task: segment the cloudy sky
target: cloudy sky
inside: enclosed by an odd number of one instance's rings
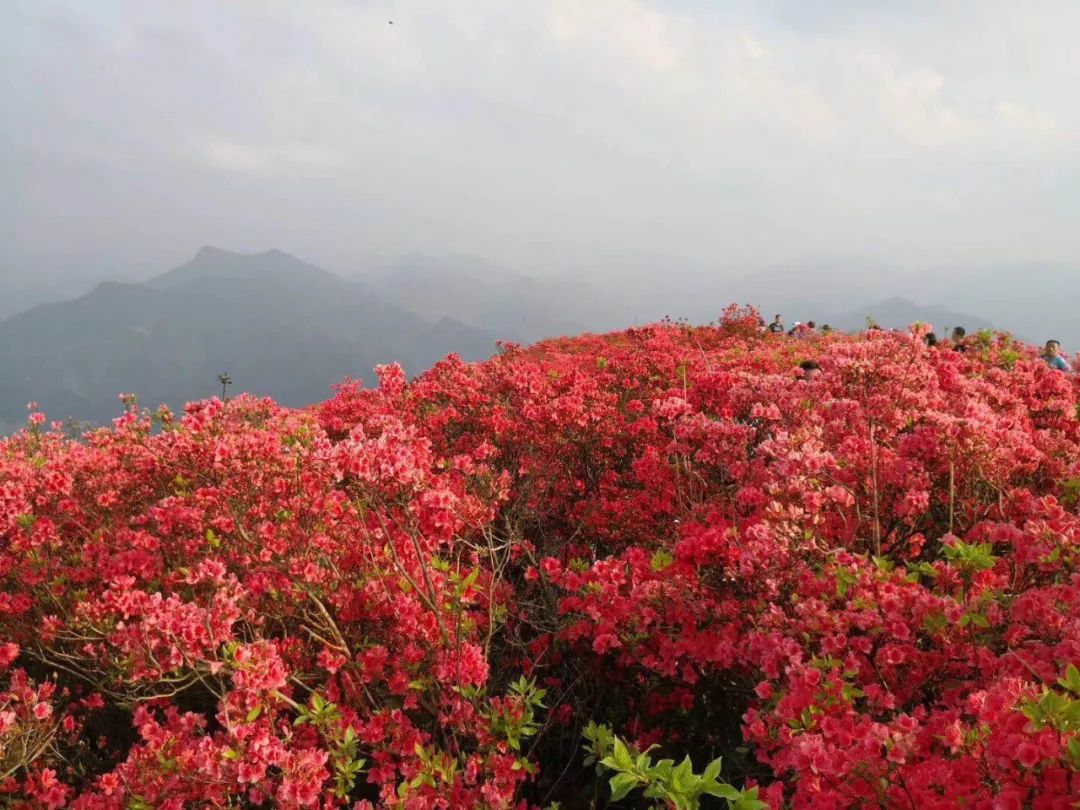
[[[67,270],[142,272],[177,265],[205,243],[241,250],[283,249],[338,268],[374,255],[455,250],[533,270],[582,266],[601,256],[667,256],[720,267],[860,256],[909,267],[1019,260],[1080,261],[1080,60],[1074,56],[1080,2],[994,0],[745,0],[216,0],[8,0],[0,33],[0,266],[20,272]]]

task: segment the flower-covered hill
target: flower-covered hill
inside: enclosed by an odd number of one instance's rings
[[[180,417],[129,410],[110,427],[73,440],[32,412],[27,429],[0,443],[0,801],[17,806],[94,808],[306,806],[488,807],[607,804],[696,807],[702,793],[737,807],[1065,808],[1080,797],[1080,513],[1080,426],[1075,382],[1009,341],[981,336],[963,352],[927,347],[917,331],[793,339],[759,334],[752,313],[729,312],[718,328],[668,324],[513,348],[479,365],[449,358],[412,382],[390,366],[374,390],[346,383],[332,400],[300,412],[251,398],[195,403]],[[799,362],[816,359],[822,373],[802,380]]]

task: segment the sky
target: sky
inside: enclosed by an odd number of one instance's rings
[[[0,257],[3,272],[140,275],[181,264],[204,243],[250,252],[277,247],[333,268],[350,268],[378,256],[415,252],[472,254],[531,272],[561,272],[662,259],[718,268],[859,259],[910,268],[1009,261],[1080,261],[1080,61],[1073,56],[1080,6],[1072,0],[954,0],[948,4],[915,0],[381,0],[129,0],[7,0],[0,29]]]

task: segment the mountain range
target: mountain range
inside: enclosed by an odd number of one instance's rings
[[[872,321],[883,328],[904,328],[916,321],[931,324],[940,337],[947,337],[952,327],[961,326],[971,333],[981,330],[992,330],[996,328],[992,323],[972,315],[962,314],[940,305],[921,305],[901,297],[894,297],[876,303],[829,315],[818,321],[818,325],[828,324],[834,328],[844,331],[861,331]]]
[[[0,321],[0,435],[23,421],[26,401],[36,401],[51,418],[104,422],[119,413],[118,392],[132,392],[149,407],[164,402],[177,409],[185,402],[220,393],[217,374],[229,373],[236,389],[271,396],[286,405],[299,406],[325,398],[331,386],[347,376],[371,382],[375,365],[397,360],[412,375],[453,351],[469,361],[490,356],[498,339],[528,343],[550,336],[616,329],[669,316],[711,322],[729,302],[765,302],[764,317],[780,311],[788,324],[808,319],[848,331],[863,329],[868,316],[884,328],[904,327],[914,321],[929,322],[941,335],[950,326],[1006,329],[1029,343],[1057,337],[1069,353],[1080,346],[1080,331],[1070,305],[1080,290],[1080,275],[1060,266],[1006,266],[913,274],[882,266],[837,262],[776,267],[763,271],[716,270],[674,262],[640,263],[634,273],[586,267],[574,275],[533,277],[469,256],[408,256],[367,266],[360,272],[333,273],[278,250],[246,255],[206,246],[184,265],[141,282],[105,282],[89,290],[75,282],[54,285],[0,275],[0,316],[19,310]],[[879,301],[883,288],[896,294]]]
[[[272,396],[283,404],[297,406],[328,397],[331,385],[348,376],[371,382],[375,365],[398,360],[409,373],[420,372],[451,351],[467,359],[481,359],[493,353],[496,334],[448,317],[427,320],[399,306],[357,280],[345,279],[278,251],[243,256],[207,246],[188,263],[142,284],[105,282],[74,300],[40,305],[0,322],[0,418],[10,424],[24,417],[26,401],[36,401],[50,417],[103,422],[119,413],[118,392],[134,392],[144,405],[168,404],[173,407],[220,392],[216,375],[229,372],[237,389]]]

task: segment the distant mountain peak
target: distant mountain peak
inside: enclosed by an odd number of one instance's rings
[[[865,324],[868,317],[884,328],[904,328],[917,321],[929,324],[937,330],[962,324],[970,331],[982,329],[995,329],[994,325],[978,317],[958,312],[937,304],[919,304],[901,296],[895,296],[840,313],[833,313],[825,320],[833,326],[847,331],[859,331]]]
[[[903,296],[892,296],[873,305],[880,308],[885,307],[900,306],[909,307],[917,307],[921,306],[910,299]],[[936,305],[926,305],[931,307]]]
[[[199,249],[190,261],[151,280],[151,286],[162,288],[175,286],[205,279],[264,280],[271,277],[296,281],[302,279],[339,283],[342,279],[334,274],[310,264],[290,254],[275,248],[260,252],[244,253],[226,250],[212,245],[205,245]]]
[[[26,311],[0,323],[0,422],[25,418],[25,401],[38,401],[52,415],[104,421],[117,413],[117,391],[134,391],[149,405],[166,402],[174,406],[215,393],[217,375],[226,369],[243,389],[269,395],[285,405],[300,405],[322,399],[332,383],[347,376],[373,381],[370,370],[378,364],[398,360],[411,374],[424,370],[453,351],[467,361],[490,356],[497,334],[453,319],[432,322],[398,305],[367,285],[347,280],[276,249],[245,255],[207,245],[185,264],[142,284],[106,282],[75,299]]]
[[[223,259],[256,259],[260,257],[268,257],[285,258],[297,261],[301,261],[294,256],[276,248],[252,252],[246,252],[230,250],[212,245],[203,245],[195,254],[192,260]]]

